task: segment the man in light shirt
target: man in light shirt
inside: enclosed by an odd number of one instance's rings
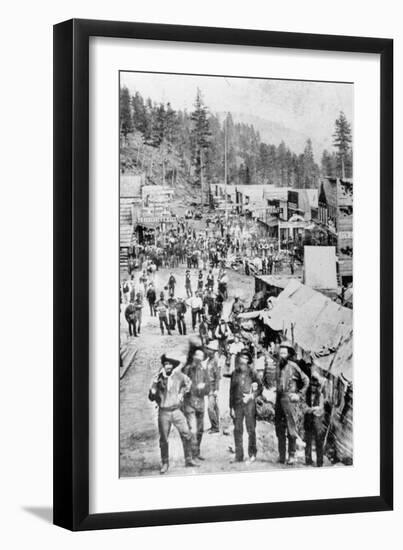
[[[197,321],[198,319],[200,323],[200,320],[203,306],[203,302],[198,292],[196,292],[195,295],[188,299],[187,303],[190,307],[191,309],[192,325],[193,332],[194,331],[196,327]]]
[[[236,356],[244,349],[244,345],[242,341],[240,339],[238,335],[234,335],[234,340],[230,345],[228,350],[230,355],[230,375],[235,369],[235,364]]]

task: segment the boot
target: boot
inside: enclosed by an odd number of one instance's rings
[[[169,464],[167,463],[163,463],[160,470],[160,474],[165,474],[168,470]]]
[[[185,466],[188,467],[198,467],[200,466],[191,459],[187,459],[185,463]]]

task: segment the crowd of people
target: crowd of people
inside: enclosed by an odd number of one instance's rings
[[[197,468],[206,458],[202,453],[206,400],[210,427],[208,434],[220,433],[221,412],[219,408],[218,397],[223,379],[229,378],[229,414],[233,423],[234,455],[230,462],[235,463],[244,462],[243,432],[246,428],[248,439],[246,464],[253,464],[256,460],[258,451],[256,433],[257,420],[274,420],[276,434],[278,442],[278,463],[294,466],[297,442],[303,432],[306,465],[313,465],[312,443],[315,442],[317,467],[322,467],[325,432],[324,393],[320,378],[315,372],[308,376],[294,360],[294,348],[288,341],[280,343],[277,350],[277,361],[273,371],[265,361],[255,361],[246,346],[241,345],[235,354],[235,363],[232,371],[222,371],[222,354],[217,340],[211,340],[206,345],[192,343],[185,363],[165,353],[161,358],[161,367],[153,378],[149,392],[149,399],[158,405],[158,423],[161,460],[161,474],[165,474],[169,467],[169,436],[172,425],[176,427],[182,440],[186,467]]]
[[[196,282],[195,275],[191,276],[191,270],[186,268],[184,281],[178,281],[172,271],[161,289],[157,289],[153,274],[144,270],[138,280],[124,281],[121,286],[121,303],[124,308],[124,315],[128,325],[128,332],[131,337],[140,336],[142,320],[142,311],[147,302],[150,316],[158,318],[161,334],[171,335],[175,330],[181,335],[187,335],[191,326],[193,332],[197,330],[203,342],[207,341],[222,330],[226,330],[222,325],[227,326],[226,321],[222,318],[223,304],[228,297],[228,277],[227,270],[222,268],[211,268],[207,271],[198,270]],[[239,298],[237,298],[235,309],[239,307]]]
[[[268,241],[240,226],[217,216],[206,220],[206,229],[198,230],[186,220],[178,220],[177,226],[141,245],[135,243],[129,254],[129,277],[123,280],[120,287],[120,300],[130,337],[135,338],[141,334],[142,312],[146,305],[150,316],[157,318],[161,335],[177,334],[190,336],[189,354],[185,363],[167,353],[162,355],[160,368],[152,381],[148,397],[158,405],[158,427],[160,436],[161,474],[165,474],[169,466],[169,436],[172,425],[177,428],[183,444],[186,466],[197,467],[205,458],[201,452],[203,439],[206,402],[210,423],[209,434],[230,433],[228,426],[221,426],[225,411],[219,411],[219,394],[225,391],[224,402],[228,402],[228,416],[233,424],[234,442],[234,462],[244,461],[243,436],[244,426],[248,434],[247,463],[255,462],[257,453],[256,432],[256,419],[274,421],[278,440],[279,463],[295,464],[296,443],[300,433],[305,432],[306,464],[312,463],[312,437],[316,442],[316,458],[318,467],[323,464],[323,402],[320,382],[315,376],[309,377],[293,360],[293,347],[257,331],[246,333],[242,329],[241,315],[245,310],[245,305],[238,294],[230,298],[228,294],[228,271],[243,269],[246,275],[275,273],[284,256],[293,274],[295,256],[293,252],[281,253]],[[304,402],[303,431],[301,425],[300,402]],[[184,275],[178,275],[178,266]]]
[[[227,219],[222,215],[207,217],[204,229],[198,231],[194,224],[183,218],[178,218],[176,224],[167,229],[161,230],[157,229],[149,234],[147,240],[140,243],[134,238],[128,252],[128,271],[130,276],[139,269],[146,269],[150,274],[162,268],[174,269],[184,265],[189,269],[201,269],[206,270],[209,265],[215,268],[228,266],[241,271],[247,275],[252,275],[258,272],[265,275],[275,274],[289,269],[292,275],[297,263],[301,263],[301,255],[298,246],[284,246],[280,250],[277,238],[270,238],[256,231],[256,222],[230,215]]]

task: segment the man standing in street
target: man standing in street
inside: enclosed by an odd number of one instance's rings
[[[172,425],[176,427],[180,435],[184,449],[185,463],[186,467],[193,467],[198,466],[192,461],[191,446],[191,434],[185,417],[181,409],[184,396],[190,389],[191,383],[190,379],[178,369],[179,361],[168,357],[164,354],[161,358],[162,368],[153,379],[149,393],[149,399],[157,403],[158,407],[158,426],[160,437],[159,441],[161,456],[161,466],[160,473],[165,475],[169,466],[169,448],[168,441],[169,435]]]
[[[184,367],[183,372],[191,379],[191,387],[189,393],[186,394],[184,402],[184,411],[192,436],[192,457],[200,460],[204,460],[200,453],[200,449],[204,428],[205,400],[205,396],[209,394],[209,379],[207,370],[203,363],[205,356],[202,350],[199,348],[194,351],[192,362]]]
[[[175,296],[170,296],[168,300],[168,320],[170,331],[175,330],[176,326],[176,306],[177,300],[173,297]]]
[[[155,309],[158,313],[160,326],[161,334],[164,335],[164,326],[169,334],[167,335],[171,335],[171,333],[168,322],[168,307],[166,301],[165,303],[164,295],[165,294],[161,293],[160,298],[156,305]]]
[[[219,433],[219,417],[218,394],[219,390],[221,373],[218,358],[218,340],[212,340],[206,345],[207,363],[207,370],[209,378],[208,410],[209,419],[211,425],[208,433],[212,434]]]
[[[176,305],[177,324],[179,333],[181,335],[186,335],[186,329],[185,316],[187,309],[186,305],[183,298],[178,297],[178,299]]]
[[[196,327],[197,321],[198,319],[200,322],[200,318],[203,306],[203,302],[197,291],[194,296],[193,296],[188,300],[188,304],[191,308],[192,326],[193,331],[194,331]]]
[[[168,282],[168,284],[169,296],[172,297],[175,295],[175,290],[176,280],[172,272],[171,273]]]
[[[135,332],[138,336],[139,335],[141,330],[142,314],[143,302],[142,293],[138,292],[134,303],[135,313],[134,312]]]
[[[156,298],[156,294],[155,289],[153,283],[150,283],[146,296],[148,303],[149,303],[150,313],[151,317],[156,315],[155,306]]]
[[[207,277],[207,286],[208,290],[212,292],[214,288],[214,276],[212,272],[212,269],[210,269],[208,274]]]
[[[237,319],[239,314],[243,312],[244,310],[244,306],[238,295],[236,295],[231,309],[231,313],[234,317],[236,321]]]
[[[209,339],[209,328],[207,320],[206,315],[202,314],[201,316],[201,320],[199,324],[199,333],[202,344],[204,346],[208,343]]]
[[[248,352],[242,350],[237,359],[237,366],[231,377],[230,392],[230,413],[234,423],[235,459],[233,462],[242,462],[244,458],[243,441],[243,428],[244,420],[248,436],[248,452],[249,458],[247,462],[251,463],[255,462],[257,453],[256,438],[256,397],[261,394],[262,386],[257,374],[251,366],[251,358]]]
[[[133,302],[130,302],[126,308],[125,311],[125,318],[128,324],[129,334],[131,336],[132,336],[136,337],[137,335],[136,331],[135,316],[135,307]]]
[[[288,438],[288,465],[294,465],[295,461],[296,441],[298,436],[297,427],[297,410],[298,404],[305,396],[309,384],[309,380],[296,363],[291,360],[294,355],[294,349],[291,343],[285,342],[280,344],[278,365],[276,371],[276,384],[275,427],[278,440],[279,458],[279,462],[283,464],[286,462],[286,441]]]
[[[192,296],[193,294],[191,286],[191,277],[190,270],[188,269],[186,270],[185,279],[185,286],[186,294],[188,298]]]
[[[323,447],[325,431],[324,426],[324,417],[325,413],[324,406],[324,387],[321,383],[319,375],[315,373],[312,373],[309,386],[306,395],[306,406],[304,417],[304,426],[305,454],[305,461],[306,465],[313,465],[312,454],[312,440],[315,440],[316,460],[317,467],[323,467]]]
[[[228,340],[232,335],[232,333],[229,326],[223,317],[220,321],[220,322],[215,331],[215,337],[219,342],[219,346],[221,353],[225,353],[225,355],[227,351],[226,349],[226,345]]]
[[[271,252],[270,251],[267,261],[267,271],[269,275],[271,275],[273,271],[273,256]]]

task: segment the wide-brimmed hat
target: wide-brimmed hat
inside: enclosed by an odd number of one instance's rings
[[[211,340],[206,346],[207,349],[214,351],[218,351],[219,347],[218,340]]]
[[[251,363],[252,361],[252,356],[250,352],[245,348],[238,353],[238,357],[244,356],[245,357],[248,359],[248,363]]]
[[[178,366],[180,363],[180,361],[171,357],[170,357],[165,354],[164,353],[161,357],[161,364],[164,365],[165,363],[169,363],[173,365],[174,368]]]
[[[282,342],[281,342],[279,346],[279,348],[284,348],[288,349],[288,350],[291,354],[295,354],[295,350],[293,345],[290,341],[286,340]]]
[[[319,385],[319,386],[322,385],[322,377],[316,372],[312,372],[311,375],[310,379],[311,383]]]

